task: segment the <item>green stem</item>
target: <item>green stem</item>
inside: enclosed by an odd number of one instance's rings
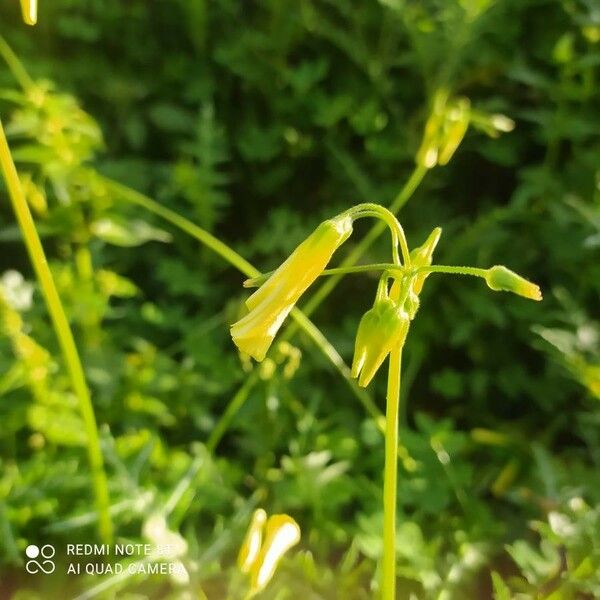
[[[228,246],[203,229],[177,213],[165,207],[148,197],[124,185],[102,176],[101,180],[107,188],[124,200],[142,207],[162,218],[189,234],[235,267],[245,275],[251,277],[259,276],[260,272],[252,265]],[[299,326],[313,341],[317,347],[332,364],[370,415],[371,415],[382,432],[385,428],[385,419],[372,400],[369,394],[357,386],[356,382],[352,379],[350,370],[339,354],[315,325],[299,310],[295,308],[289,313]]]
[[[333,276],[378,271],[384,271],[395,272],[414,275],[426,273],[438,273],[473,276],[484,278],[489,269],[461,266],[437,265],[419,267],[414,269],[391,263],[372,263],[374,264],[332,268],[323,270],[318,276]],[[249,279],[244,282],[244,287],[257,287],[261,285],[272,275],[273,271]]]
[[[100,176],[100,180],[108,188],[124,200],[142,207],[169,222],[196,239],[211,250],[220,256],[248,277],[254,277],[260,274],[258,270],[241,256],[217,238],[179,214],[165,207],[143,194],[109,178]]]
[[[396,215],[412,196],[420,184],[429,169],[421,165],[416,165],[409,178],[389,207],[390,212]],[[386,228],[385,223],[379,222],[372,227],[367,234],[353,249],[340,266],[345,267],[354,266]],[[329,295],[335,288],[344,275],[340,274],[329,279],[314,293],[310,299],[302,308],[303,314],[309,318],[317,308]],[[288,325],[281,338],[282,341],[289,341],[299,330],[297,323]]]
[[[35,85],[35,83],[29,75],[21,62],[15,54],[2,36],[0,36],[0,55],[6,63],[9,69],[23,90],[26,91]]]
[[[397,245],[400,243],[405,265],[410,265],[410,254],[405,234],[401,225],[393,213],[388,209],[380,205],[372,203],[362,203],[351,208],[347,212],[355,219],[366,217],[373,217],[381,219],[390,228],[394,249],[394,262],[399,265],[400,261],[397,258]]]
[[[230,426],[233,419],[245,402],[249,395],[252,388],[258,379],[258,370],[256,369],[245,381],[244,383],[235,394],[229,403],[226,409],[222,414],[219,420],[213,429],[206,444],[207,449],[212,455],[220,441],[227,430]]]
[[[0,123],[0,160],[2,172],[8,189],[10,198],[34,269],[36,274],[61,348],[73,389],[79,401],[79,406],[86,433],[88,457],[92,474],[96,504],[99,515],[99,537],[106,543],[110,543],[114,534],[109,510],[110,504],[107,478],[100,446],[97,424],[89,391],[86,383],[82,365],[70,326],[63,307],[27,202],[24,196],[1,122]]]
[[[384,513],[383,548],[381,595],[382,600],[394,600],[396,588],[396,516],[397,494],[398,445],[399,441],[398,432],[398,422],[400,394],[402,346],[398,346],[390,353],[387,393],[385,446],[384,487],[383,495]]]
[[[426,266],[418,268],[415,273],[438,273],[462,275],[474,276],[476,277],[485,278],[488,271],[487,269],[472,267],[458,266],[436,265]]]

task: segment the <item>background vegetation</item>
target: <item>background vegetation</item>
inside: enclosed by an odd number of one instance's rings
[[[301,548],[283,564],[264,598],[369,598],[380,552],[382,436],[352,390],[306,335],[298,332],[262,367],[239,358],[227,329],[241,312],[243,276],[211,249],[107,185],[100,173],[144,193],[223,240],[262,271],[272,269],[322,219],[363,200],[389,204],[415,169],[414,159],[436,90],[467,97],[481,114],[504,113],[516,121],[516,129],[495,139],[472,127],[449,165],[431,169],[399,215],[412,245],[419,245],[435,225],[445,230],[435,257],[445,264],[507,265],[541,284],[546,296],[541,304],[489,293],[476,281],[430,278],[405,352],[399,509],[400,598],[591,598],[600,596],[600,143],[600,7],[596,0],[323,0],[246,2],[191,0],[56,0],[40,3],[40,22],[34,31],[21,23],[17,2],[1,3],[0,32],[23,62],[36,87],[0,66],[0,109],[21,177],[80,349],[101,433],[118,540],[178,540],[190,579],[131,577],[110,583],[108,598],[196,598],[201,587],[209,598],[224,598],[235,573],[235,555],[254,506],[293,514],[303,529]],[[19,599],[59,597],[95,588],[103,578],[24,577],[23,550],[28,543],[98,542],[84,431],[62,360],[4,188],[0,188],[0,596]],[[372,300],[373,280],[346,277],[312,318],[348,363],[358,320]],[[220,438],[207,443],[233,397],[242,405]],[[383,410],[384,376],[370,392]],[[376,244],[363,260],[382,258]]]

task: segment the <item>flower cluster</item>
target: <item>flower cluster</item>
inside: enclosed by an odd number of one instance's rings
[[[283,322],[304,292],[325,270],[334,252],[352,233],[354,219],[364,216],[375,216],[381,218],[389,225],[392,232],[393,264],[371,266],[383,270],[374,306],[363,315],[358,327],[351,373],[361,387],[367,386],[392,350],[404,346],[410,323],[415,317],[420,305],[419,297],[427,277],[434,272],[457,273],[482,277],[493,291],[508,291],[533,300],[541,300],[541,291],[537,286],[501,265],[488,268],[432,266],[433,254],[441,235],[441,228],[435,228],[421,246],[409,253],[402,227],[388,210],[373,204],[362,204],[320,224],[312,234],[298,246],[283,264],[265,279],[261,276],[250,282],[265,281],[245,302],[249,312],[231,327],[232,339],[240,350],[258,361],[263,360]],[[396,248],[399,239],[404,249],[404,264],[401,264]],[[393,284],[388,290],[390,278]]]

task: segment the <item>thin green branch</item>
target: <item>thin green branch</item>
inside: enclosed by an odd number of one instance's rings
[[[207,449],[212,455],[220,441],[227,430],[230,426],[232,421],[243,405],[248,397],[253,387],[258,380],[258,370],[255,370],[249,377],[248,376],[243,384],[234,395],[217,423],[213,428],[206,444]]]
[[[224,259],[244,274],[250,277],[254,277],[260,274],[258,270],[235,251],[205,230],[171,209],[167,208],[143,194],[107,177],[100,176],[101,182],[118,196],[128,202],[142,207],[174,225],[199,241],[204,245]]]
[[[458,266],[436,265],[431,265],[418,268],[415,273],[437,273],[461,275],[473,276],[483,278],[485,278],[488,271],[488,269],[478,268],[474,267]]]
[[[23,90],[26,91],[35,85],[35,83],[27,72],[22,63],[12,50],[2,35],[0,35],[0,55],[6,63],[9,69]]]
[[[40,285],[62,352],[73,389],[79,401],[79,407],[85,428],[87,449],[99,518],[99,537],[107,544],[112,540],[113,533],[108,486],[95,415],[89,391],[85,379],[83,368],[69,323],[62,304],[29,208],[22,189],[1,122],[0,123],[0,164],[15,214],[24,239],[25,244]]]

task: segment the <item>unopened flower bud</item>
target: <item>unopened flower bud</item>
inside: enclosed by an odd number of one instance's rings
[[[443,140],[439,152],[438,163],[442,166],[448,163],[456,151],[467,132],[470,121],[470,101],[465,98],[461,98],[456,101],[456,105],[453,109],[449,111]]]
[[[430,234],[424,244],[415,249],[411,253],[411,266],[418,268],[432,265],[433,253],[439,241],[442,231],[441,227],[436,227]],[[428,275],[426,272],[418,275],[415,279],[412,288],[417,295],[421,292],[425,280]]]
[[[502,114],[493,114],[490,118],[490,123],[497,131],[502,132],[510,132],[514,130],[515,126],[515,121]]]
[[[410,320],[408,314],[396,305],[393,300],[387,298],[382,300],[378,300],[372,308],[364,314],[360,322],[356,336],[354,356],[352,367],[352,377],[359,378],[358,382],[359,386],[364,387],[368,385],[385,359],[396,345],[403,345],[407,334]]]
[[[542,301],[542,294],[539,286],[529,281],[512,271],[503,266],[497,265],[487,270],[485,277],[488,287],[495,291],[508,291],[527,298],[538,301]]]

